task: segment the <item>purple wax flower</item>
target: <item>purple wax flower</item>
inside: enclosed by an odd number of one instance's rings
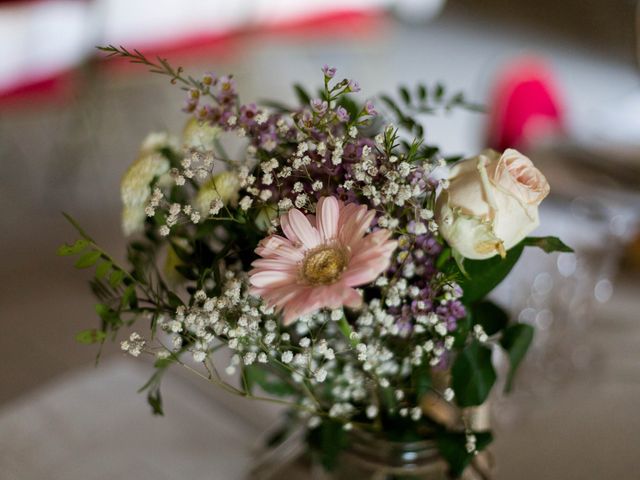
[[[209,86],[213,85],[217,82],[217,78],[214,72],[207,72],[202,76],[202,80],[201,80],[204,85]]]
[[[184,102],[183,108],[182,106],[182,111],[186,113],[190,113],[194,112],[198,104],[197,100],[191,99],[189,99]]]
[[[344,107],[340,106],[336,109],[336,115],[338,119],[342,122],[348,122],[350,117],[347,111]]]
[[[336,72],[336,68],[334,67],[329,67],[326,63],[322,68],[322,72],[324,73],[325,77],[329,78],[333,78]]]
[[[314,99],[309,103],[311,103],[311,107],[314,111],[320,115],[322,115],[327,111],[328,107],[328,102],[321,99]]]
[[[375,107],[372,101],[368,100],[367,100],[365,104],[365,112],[369,115],[374,116],[378,114],[378,113],[375,109]]]
[[[258,110],[256,104],[252,103],[253,104],[243,105],[240,108],[240,121],[247,126],[251,126],[251,125],[255,124],[255,118],[258,113]]]

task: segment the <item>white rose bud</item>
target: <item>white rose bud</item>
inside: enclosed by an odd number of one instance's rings
[[[445,240],[464,257],[472,259],[486,259],[498,254],[504,256],[508,250],[517,244],[539,225],[538,206],[549,192],[549,184],[542,174],[529,159],[514,149],[508,149],[502,155],[492,150],[485,151],[478,156],[460,162],[453,167],[449,180],[450,186],[439,195],[436,205],[436,221]]]

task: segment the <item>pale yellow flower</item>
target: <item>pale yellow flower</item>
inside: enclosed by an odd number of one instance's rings
[[[207,215],[213,201],[219,199],[226,205],[230,205],[234,206],[238,203],[240,182],[236,173],[231,171],[223,171],[213,176],[209,180],[202,184],[195,199],[195,206],[203,215]]]
[[[220,128],[198,120],[192,117],[185,125],[183,132],[183,136],[182,140],[184,145],[188,148],[194,148],[198,150],[211,151],[214,147],[214,142],[220,132]]]

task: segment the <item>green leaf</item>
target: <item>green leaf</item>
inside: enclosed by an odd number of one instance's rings
[[[529,246],[533,246],[543,249],[546,253],[559,252],[573,252],[573,249],[565,244],[557,237],[548,236],[546,237],[528,237],[523,241],[524,245]]]
[[[500,342],[502,346],[509,355],[510,363],[510,369],[505,387],[506,392],[511,391],[515,374],[527,351],[533,339],[534,334],[534,330],[532,326],[527,324],[514,324],[507,328],[504,333]]]
[[[394,101],[389,96],[385,95],[380,95],[380,99],[387,107],[393,111],[398,118],[400,120],[404,119],[404,115],[402,111]]]
[[[297,392],[291,385],[279,379],[272,373],[262,366],[256,364],[245,367],[244,371],[245,379],[251,391],[256,384],[265,392],[279,397],[288,396]]]
[[[309,95],[302,85],[296,83],[293,87],[294,90],[297,98],[299,102],[302,106],[308,106],[310,103],[311,99]]]
[[[429,390],[432,384],[431,379],[429,372],[429,369],[426,364],[422,364],[422,365],[413,369],[412,374],[412,383],[415,390],[416,395],[416,399],[419,401]]]
[[[335,469],[340,452],[348,445],[348,440],[347,435],[341,423],[330,419],[325,419],[319,427],[310,431],[308,437],[308,441],[312,448],[315,455],[317,455],[320,462],[328,472]]]
[[[452,368],[452,386],[456,396],[456,400],[459,406],[466,407],[480,405],[486,400],[496,379],[496,374],[491,361],[491,350],[487,347],[475,341],[461,351],[455,361]]]
[[[154,368],[162,370],[167,368],[175,362],[176,360],[175,358],[170,356],[170,357],[165,358],[157,359],[154,364]]]
[[[111,308],[104,304],[99,303],[95,305],[95,310],[98,315],[102,318],[113,314],[113,310]]]
[[[469,314],[458,321],[456,330],[453,332],[454,340],[454,348],[459,349],[463,348],[467,341],[467,338],[471,329],[471,315]]]
[[[488,335],[493,335],[504,329],[508,323],[508,315],[503,309],[494,303],[489,301],[483,301],[472,306],[472,319],[474,324],[480,324]]]
[[[195,281],[199,279],[199,277],[192,266],[182,265],[177,265],[174,267],[177,272],[186,279],[189,280]]]
[[[57,255],[61,256],[65,256],[74,255],[84,250],[90,243],[84,239],[80,239],[71,245],[65,244],[59,247],[57,251]]]
[[[418,96],[420,100],[420,101],[424,103],[427,99],[427,95],[428,95],[427,89],[424,84],[420,84],[419,86],[418,84]]]
[[[96,329],[90,329],[79,332],[75,337],[76,341],[83,344],[93,344],[97,343],[102,342],[106,339],[106,332]]]
[[[277,446],[281,444],[288,438],[295,423],[296,422],[286,421],[278,428],[274,431],[269,434],[265,442],[268,447],[272,448]]]
[[[128,306],[132,309],[136,309],[138,304],[136,292],[135,285],[132,284],[127,287],[124,292],[122,297],[121,304],[124,306]]]
[[[464,293],[462,299],[463,303],[469,305],[482,299],[498,285],[510,272],[515,265],[521,255],[525,245],[522,242],[508,251],[506,257],[495,256],[486,260],[472,260],[466,259],[464,264],[468,277],[461,280],[460,283]]]
[[[172,308],[177,308],[184,305],[183,301],[181,300],[179,296],[174,293],[170,291],[167,291],[168,302]]]
[[[152,414],[162,416],[164,415],[163,408],[163,404],[159,385],[154,388],[150,389],[147,396],[147,400],[152,409]]]
[[[180,260],[185,263],[189,263],[192,262],[193,258],[192,259],[192,254],[184,248],[176,243],[177,242],[171,242],[171,247],[173,251]]]
[[[451,249],[451,254],[456,263],[457,267],[462,274],[462,275],[468,279],[470,278],[470,276],[466,269],[464,264],[465,260],[465,258],[461,255],[459,251],[455,249]]]
[[[410,105],[411,103],[411,96],[409,90],[404,86],[400,86],[399,91],[400,95],[405,104]]]
[[[109,284],[114,288],[115,288],[121,284],[123,279],[125,275],[124,271],[117,269],[119,270],[114,270],[109,277]]]
[[[105,277],[107,273],[111,270],[113,264],[109,261],[105,261],[101,263],[96,267],[96,269],[95,274],[96,278],[101,279]]]
[[[101,255],[100,251],[90,251],[81,256],[75,264],[75,268],[86,268],[90,267],[96,263],[100,259]]]
[[[464,433],[443,431],[437,434],[436,442],[441,455],[446,460],[450,467],[452,477],[458,478],[470,462],[474,454],[467,452],[466,445],[466,436]],[[481,451],[487,447],[493,439],[491,432],[474,432],[476,439],[476,450]]]
[[[451,259],[452,255],[452,249],[449,247],[445,247],[438,257],[436,261],[436,268],[439,270],[443,270],[447,262]]]

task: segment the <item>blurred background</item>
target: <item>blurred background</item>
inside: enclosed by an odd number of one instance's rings
[[[97,370],[93,368],[96,349],[75,343],[74,334],[96,323],[89,286],[66,259],[54,256],[57,245],[76,238],[60,212],[71,212],[104,247],[121,257],[125,248],[120,229],[119,180],[147,133],[165,129],[179,134],[185,121],[182,91],[140,66],[103,59],[94,46],[113,44],[164,57],[197,75],[207,71],[234,74],[245,102],[270,98],[293,102],[292,82],[319,85],[324,62],[337,67],[340,75],[359,80],[363,99],[405,85],[441,82],[487,108],[487,114],[463,113],[424,118],[427,141],[440,144],[446,153],[471,155],[488,146],[501,149],[511,145],[527,153],[550,180],[552,194],[543,207],[540,234],[560,235],[577,253],[546,256],[532,251],[494,295],[520,321],[535,324],[538,333],[513,395],[494,399],[493,423],[496,428],[496,479],[634,479],[640,447],[640,256],[640,8],[636,0],[426,0],[186,0],[4,1],[0,4],[0,203],[4,205],[0,244],[0,478],[7,479],[241,479],[255,455],[256,439],[274,420],[276,412],[238,402],[176,373],[165,388],[166,418],[152,418],[142,396],[135,393],[152,369],[142,361],[125,358],[114,346],[106,349]]]

